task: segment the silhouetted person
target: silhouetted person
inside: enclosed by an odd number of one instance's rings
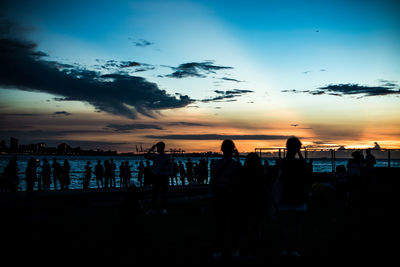
[[[153,190],[152,203],[152,210],[157,211],[156,204],[160,196],[162,200],[161,213],[166,215],[167,203],[167,196],[169,184],[169,178],[172,174],[173,170],[171,159],[169,155],[165,154],[165,142],[159,142],[151,148],[145,156],[146,159],[153,161],[153,174],[154,172],[153,181],[153,185],[152,192]],[[157,154],[152,153],[157,147]]]
[[[258,154],[253,152],[248,154],[245,161],[243,170],[239,185],[240,189],[238,197],[240,198],[239,203],[239,210],[241,221],[241,247],[240,252],[243,257],[255,257],[260,244],[261,222],[265,215],[266,209],[265,200],[266,202],[266,188],[264,176],[264,169]]]
[[[51,181],[51,167],[47,159],[45,157],[43,160],[43,164],[41,165],[42,173],[42,181],[43,189],[46,191],[50,189]]]
[[[7,166],[5,167],[3,177],[4,188],[8,191],[12,192],[16,192],[18,189],[19,182],[19,178],[18,173],[19,169],[17,164],[17,160],[16,156],[13,156],[13,157],[9,162]]]
[[[213,201],[215,235],[214,247],[215,251],[213,255],[214,258],[218,258],[222,256],[224,258],[229,259],[237,249],[238,233],[237,199],[238,189],[242,167],[240,162],[238,159],[238,153],[232,140],[224,140],[221,147],[224,156],[220,159],[216,160],[211,171],[210,187]],[[235,152],[237,159],[232,158]]]
[[[349,195],[351,204],[357,205],[360,204],[361,196],[361,190],[362,182],[361,178],[363,163],[363,157],[360,151],[357,150],[352,153],[352,158],[348,160],[347,167],[347,173],[349,185]]]
[[[374,157],[371,153],[371,149],[366,149],[366,156],[364,162],[364,166],[366,182],[370,185],[374,185],[376,184],[375,167],[376,162],[375,155]]]
[[[125,163],[123,162],[122,161],[120,167],[119,165],[119,170],[120,184],[120,188],[122,188],[125,182]]]
[[[182,162],[180,160],[179,162],[179,169],[181,184],[183,186],[185,186],[185,182],[186,172],[185,168]]]
[[[346,173],[346,167],[343,165],[338,165],[336,168],[335,176],[336,186],[336,197],[339,205],[342,206],[346,204],[347,199],[348,185],[348,181]]]
[[[83,188],[84,190],[88,190],[89,188],[90,181],[92,173],[92,170],[90,165],[91,163],[92,162],[88,161],[85,167],[85,175],[84,179]]]
[[[201,159],[199,165],[199,170],[200,184],[207,184],[208,182],[208,163],[206,159],[202,158]]]
[[[62,169],[61,165],[57,162],[56,158],[53,158],[53,165],[52,163],[53,171],[53,175],[54,189],[57,190],[57,182],[60,183],[60,189],[61,187],[61,181]]]
[[[153,182],[153,166],[150,165],[150,161],[148,160],[146,160],[146,165],[144,171],[144,185],[146,185],[147,186],[152,184]]]
[[[116,168],[117,168],[115,163],[114,162],[113,158],[111,158],[110,165],[110,178],[111,186],[109,187],[115,188],[116,186],[116,181],[115,172]]]
[[[143,179],[145,166],[144,167],[143,161],[140,161],[138,168],[137,167],[138,173],[138,180],[140,187],[142,187],[144,183]]]
[[[172,161],[172,171],[173,169],[171,176],[171,185],[178,185],[178,180],[177,176],[179,169],[178,171],[178,166],[176,162],[175,162],[173,158]]]
[[[281,163],[281,174],[279,178],[281,185],[281,193],[280,200],[278,204],[278,209],[281,231],[281,256],[285,256],[289,254],[296,257],[300,256],[302,227],[303,225],[305,211],[307,210],[307,198],[308,196],[307,187],[309,180],[306,163],[300,151],[302,145],[299,139],[295,137],[292,137],[287,140],[286,145],[287,151],[286,156]],[[299,158],[295,158],[297,154]]]
[[[68,160],[66,159],[65,158],[64,163],[62,169],[62,182],[63,188],[61,189],[68,190],[69,188],[69,186],[71,182],[70,177],[70,170],[71,168]]]
[[[36,168],[37,168],[36,163],[36,159],[32,157],[32,158],[29,159],[25,174],[26,174],[26,191],[29,192],[33,192],[35,183],[37,181],[37,177]]]
[[[111,168],[110,164],[108,160],[105,160],[104,163],[104,184],[105,188],[109,188],[111,181]]]
[[[103,165],[102,165],[100,160],[97,160],[97,165],[95,167],[95,171],[96,181],[98,189],[103,188],[104,184],[103,185],[104,175],[104,169]]]
[[[127,188],[131,186],[131,179],[132,177],[131,168],[128,161],[125,161],[125,185],[124,183],[125,188]]]
[[[186,175],[189,185],[192,185],[194,181],[194,176],[193,163],[190,158],[187,160],[186,167]]]

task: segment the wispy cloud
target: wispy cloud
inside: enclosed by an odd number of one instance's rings
[[[166,66],[170,68],[175,71],[174,72],[170,74],[162,76],[160,77],[179,78],[189,78],[187,77],[203,78],[207,77],[208,74],[214,74],[219,70],[229,69],[233,69],[233,67],[226,66],[222,66],[214,65],[214,61],[205,61],[203,62],[192,62],[180,64],[178,67],[172,67]]]
[[[222,140],[226,139],[239,140],[285,140],[291,136],[279,135],[234,135],[212,134],[183,134],[181,135],[147,135],[145,136],[146,138],[166,140]]]
[[[109,124],[104,128],[106,129],[110,129],[116,132],[120,132],[124,133],[129,132],[133,130],[137,130],[150,129],[162,130],[163,128],[158,125],[154,124],[143,124],[137,123],[139,124]]]
[[[255,92],[251,90],[235,89],[233,89],[231,90],[224,91],[220,90],[215,90],[214,92],[218,94],[216,97],[209,98],[200,100],[201,102],[206,103],[213,102],[232,101],[237,101],[233,98],[239,97],[245,94],[251,93]]]
[[[137,47],[146,47],[154,44],[154,43],[144,39],[138,38],[140,39],[135,39],[129,38],[129,40],[131,40],[134,46],[135,45]]]
[[[400,89],[398,84],[384,80],[382,80],[384,84],[380,86],[367,86],[356,84],[332,84],[322,87],[320,87],[314,90],[298,90],[294,89],[288,90],[282,90],[282,92],[291,93],[307,93],[313,95],[331,95],[335,96],[356,95],[360,97],[382,96],[389,95],[400,95]]]
[[[62,115],[69,116],[73,114],[66,111],[57,111],[52,114],[54,115]]]

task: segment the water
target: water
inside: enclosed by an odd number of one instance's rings
[[[82,183],[84,175],[84,172],[87,161],[91,161],[92,171],[94,171],[94,167],[97,163],[97,160],[101,160],[102,164],[103,164],[105,160],[110,160],[111,157],[107,156],[46,156],[40,155],[34,157],[41,161],[46,157],[52,165],[52,159],[55,157],[62,166],[64,159],[68,159],[71,169],[70,175],[71,179],[70,189],[82,189]],[[119,156],[117,157],[112,157],[117,167],[116,172],[116,185],[119,186],[119,167],[122,162],[128,161],[132,172],[132,181],[137,182],[137,170],[140,161],[145,161],[144,156],[137,156],[133,157],[127,156]],[[19,186],[19,190],[26,190],[25,177],[25,171],[28,160],[33,156],[27,155],[20,155],[17,159],[19,170],[19,175],[20,181]],[[313,159],[313,172],[332,172],[332,164],[331,159]],[[2,173],[12,156],[10,155],[0,155],[0,173]],[[387,167],[388,163],[386,159],[377,159],[376,167]],[[391,167],[400,167],[400,159],[391,159]],[[336,159],[335,165],[347,165],[347,159]],[[97,188],[94,173],[89,185],[90,188]],[[175,162],[179,163],[180,160],[185,164],[188,158],[186,157],[174,157]],[[200,157],[191,157],[192,162],[196,163],[200,161]],[[275,159],[268,158],[269,165],[275,165]],[[241,158],[242,164],[244,163],[244,158]],[[210,163],[213,158],[209,158],[209,163]],[[53,183],[50,188],[53,189]],[[38,172],[41,170],[39,167]]]

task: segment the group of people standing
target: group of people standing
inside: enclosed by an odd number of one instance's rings
[[[179,185],[184,186],[189,185],[204,184],[208,184],[209,172],[208,160],[205,158],[201,158],[199,162],[195,164],[189,157],[185,165],[182,161],[176,162],[172,157],[171,162],[171,171],[169,177],[169,184],[173,186]],[[145,165],[143,161],[139,161],[139,165],[137,168],[138,174],[138,178],[139,186],[148,186],[153,184],[154,167],[151,163],[151,161],[147,159]]]
[[[215,251],[213,255],[216,258],[223,258],[232,257],[238,254],[244,257],[254,257],[260,244],[262,222],[267,219],[274,220],[278,218],[281,222],[281,256],[291,255],[296,257],[300,256],[302,224],[307,206],[308,189],[310,181],[309,168],[300,151],[301,141],[294,137],[287,140],[287,151],[286,158],[280,161],[278,165],[279,171],[273,172],[263,164],[257,153],[249,153],[246,157],[244,167],[240,162],[238,153],[232,140],[224,140],[221,146],[223,154],[221,159],[215,160],[211,164],[210,192],[211,192],[215,234],[214,245]],[[171,158],[164,152],[165,146],[164,142],[159,142],[150,149],[145,158],[153,161],[153,195],[151,205],[148,214],[153,214],[157,213],[166,214],[167,210],[167,195],[169,180],[174,170]],[[271,178],[277,173],[277,177]]]
[[[96,182],[98,188],[117,188],[116,181],[116,174],[117,166],[112,158],[110,161],[106,160],[104,162],[104,167],[101,163],[101,160],[97,160],[97,165],[95,165],[94,171]],[[120,188],[127,188],[131,185],[131,181],[132,175],[131,168],[128,161],[125,161],[120,164],[119,168]],[[88,189],[89,187],[90,180],[92,176],[91,162],[88,160],[85,170],[84,189]]]

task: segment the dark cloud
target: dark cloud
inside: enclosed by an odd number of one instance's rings
[[[255,92],[251,90],[233,89],[231,90],[224,91],[220,90],[215,90],[214,92],[218,94],[218,96],[211,98],[199,100],[202,102],[205,103],[213,102],[232,101],[237,101],[233,98],[239,97],[245,94],[251,93]]]
[[[294,90],[296,89],[288,90],[282,90],[282,92],[295,93],[307,93],[313,95],[324,95],[324,94],[336,96],[353,95],[357,95],[361,97],[372,96],[398,95],[400,94],[400,90],[399,85],[392,82],[387,82],[381,86],[366,86],[355,84],[336,84],[338,85],[333,84],[323,87],[318,88],[315,90]]]
[[[169,126],[209,126],[209,124],[200,123],[184,122],[173,122],[166,124]]]
[[[162,130],[163,128],[158,125],[150,124],[108,124],[105,129],[110,129],[116,132],[128,132],[134,130],[151,129]]]
[[[62,115],[69,116],[73,114],[66,111],[57,111],[52,114],[54,115]]]
[[[132,42],[135,46],[140,47],[145,47],[155,44],[152,42],[148,41],[144,39],[131,39],[131,38],[129,39],[133,41]]]
[[[305,71],[303,72],[301,73],[303,74],[308,74],[312,71]]]
[[[242,82],[244,82],[236,79],[235,79],[227,77],[222,77],[221,80],[229,81],[238,82],[238,83]]]
[[[134,61],[125,61],[109,60],[105,61],[100,59],[95,60],[98,64],[93,66],[94,69],[101,71],[126,73],[135,72],[141,72],[155,69],[155,66],[145,63],[141,63]]]
[[[174,72],[170,74],[163,76],[159,77],[181,78],[194,77],[199,78],[203,78],[207,77],[208,74],[215,73],[219,70],[229,69],[233,69],[233,67],[224,66],[220,66],[214,65],[214,61],[205,61],[203,62],[192,62],[180,64],[178,67],[168,67],[175,71]]]
[[[239,140],[285,140],[291,136],[277,135],[232,135],[210,134],[185,134],[183,135],[150,135],[144,136],[147,138],[163,140],[163,139],[170,140],[222,140],[226,139]]]
[[[67,68],[55,62],[47,61],[43,58],[46,54],[35,50],[36,44],[25,40],[5,38],[0,32],[0,86],[7,89],[16,89],[28,91],[49,93],[64,101],[82,101],[93,105],[97,110],[134,119],[140,114],[153,117],[158,110],[184,107],[193,102],[188,96],[181,95],[177,98],[160,89],[157,85],[141,77],[131,76],[125,73],[103,74],[83,68]]]

